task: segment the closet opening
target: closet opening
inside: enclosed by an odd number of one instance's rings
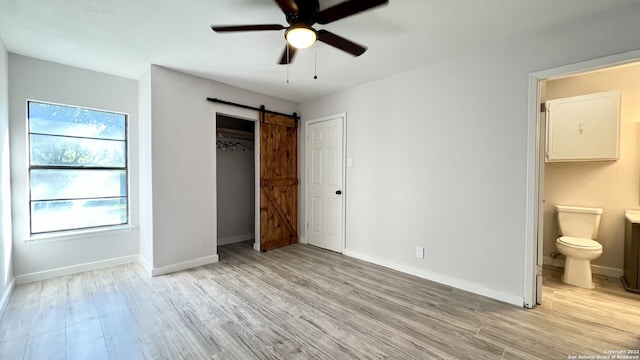
[[[255,209],[256,205],[255,176],[255,122],[241,119],[221,114],[216,114],[216,185],[217,207],[217,246],[243,242],[250,246],[254,247],[256,224]]]

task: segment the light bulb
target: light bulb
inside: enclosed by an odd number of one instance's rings
[[[299,49],[307,48],[314,44],[317,39],[316,31],[307,26],[294,26],[287,31],[285,35],[287,42],[293,46]]]

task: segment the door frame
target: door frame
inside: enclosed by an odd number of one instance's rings
[[[550,79],[559,78],[636,62],[640,61],[640,49],[627,52],[535,72],[529,74],[528,124],[527,129],[527,177],[525,233],[524,286],[524,307],[533,308],[536,304],[536,300],[542,289],[537,274],[542,265],[542,255],[543,233],[543,217],[539,216],[544,207],[544,154],[543,150],[546,144],[546,130],[540,116],[540,103],[543,97],[541,89],[542,82]]]
[[[342,191],[341,202],[342,218],[341,241],[341,249],[340,253],[344,253],[346,246],[346,197],[348,193],[347,189],[346,176],[347,170],[346,166],[347,152],[347,131],[347,119],[346,112],[309,120],[305,122],[304,133],[304,149],[305,153],[304,162],[305,166],[304,173],[304,204],[305,212],[303,226],[305,236],[300,238],[302,243],[309,243],[306,239],[308,228],[309,218],[310,210],[309,212],[310,205],[308,199],[310,195],[309,191],[310,171],[309,163],[310,165],[309,157],[311,156],[308,145],[309,139],[309,125],[325,121],[333,120],[338,118],[342,118],[342,156],[341,160],[342,174]]]
[[[231,117],[254,122],[254,190],[255,194],[254,198],[254,242],[253,247],[255,251],[260,251],[260,163],[260,112],[253,110],[240,108],[235,106],[215,103],[212,107],[213,119],[214,127],[212,143],[215,144],[217,137],[217,114],[225,115]],[[218,236],[217,229],[217,222],[218,200],[216,194],[218,184],[216,180],[216,191],[214,191],[214,209],[213,220],[216,225],[213,231],[217,249],[217,240]],[[214,157],[213,176],[214,182],[217,178],[217,153]]]

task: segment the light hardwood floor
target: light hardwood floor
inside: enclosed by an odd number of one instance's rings
[[[594,290],[572,288],[557,281],[558,271],[545,268],[544,304],[532,310],[523,309],[306,245],[295,245],[263,253],[254,252],[249,244],[241,243],[219,247],[220,263],[151,279],[136,265],[127,265],[17,286],[0,324],[0,359],[369,359],[567,359],[569,355],[604,355],[605,350],[640,350],[640,295],[623,292],[614,282],[602,283]]]

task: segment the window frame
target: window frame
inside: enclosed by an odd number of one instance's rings
[[[42,100],[26,99],[26,130],[25,128],[27,155],[26,161],[27,173],[27,195],[28,239],[32,240],[46,238],[66,237],[81,234],[93,234],[109,230],[115,230],[131,228],[131,182],[130,161],[129,114],[122,112],[75,105],[71,105]],[[91,171],[102,170],[125,171],[126,193],[125,197],[126,211],[126,221],[121,223],[113,224],[78,227],[71,227],[62,229],[33,232],[33,221],[32,204],[40,200],[32,200],[32,185],[31,176],[32,170],[66,170],[79,171],[84,170]],[[124,140],[97,138],[78,136],[70,136],[37,132],[31,132],[31,120],[30,107],[31,103],[59,106],[91,111],[120,115],[124,117]],[[31,135],[40,135],[71,139],[124,141],[124,167],[114,166],[76,166],[54,165],[32,165],[32,152]],[[92,198],[52,199],[48,201],[81,200],[96,200],[111,199],[115,197],[96,197]]]

